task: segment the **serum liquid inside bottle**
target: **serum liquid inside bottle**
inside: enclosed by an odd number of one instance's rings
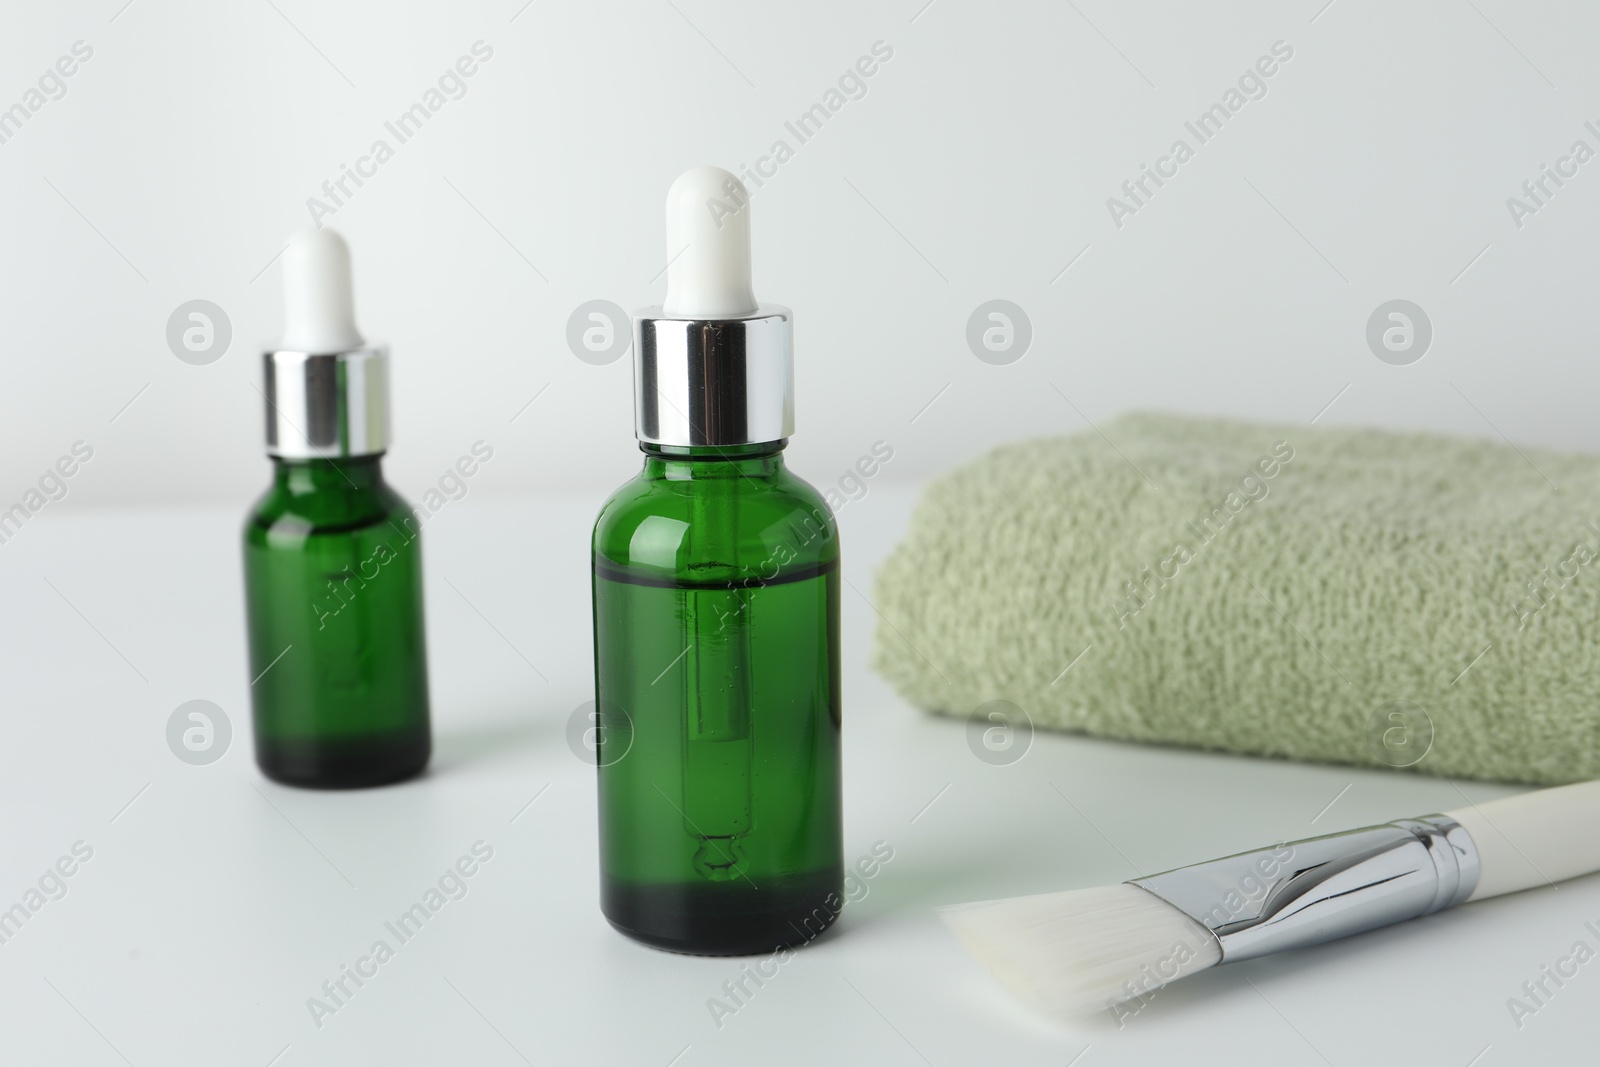
[[[838,535],[821,494],[786,469],[782,451],[793,430],[791,312],[756,304],[750,283],[748,195],[731,173],[704,166],[680,176],[668,196],[668,299],[635,320],[636,429],[645,460],[639,476],[612,495],[596,523],[593,545],[596,676],[603,913],[615,928],[649,945],[698,954],[744,954],[807,943],[830,925],[842,907]],[[733,214],[710,211],[713,203],[738,206]]]
[[[243,538],[255,752],[259,769],[275,780],[304,787],[341,788],[377,785],[410,777],[426,766],[431,750],[419,540],[412,510],[382,479],[381,458],[388,445],[388,354],[384,348],[365,344],[354,326],[348,249],[338,235],[324,228],[296,234],[283,256],[287,326],[281,346],[264,354],[268,452],[273,462],[273,484],[248,517]]]

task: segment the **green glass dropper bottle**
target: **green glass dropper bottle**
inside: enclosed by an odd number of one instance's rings
[[[365,344],[354,324],[349,253],[344,241],[330,229],[297,233],[283,255],[287,330],[281,346],[264,354],[268,454],[274,465],[274,482],[247,520],[243,540],[255,752],[260,770],[274,780],[303,787],[342,788],[378,785],[413,776],[425,767],[431,750],[419,540],[413,512],[382,478],[381,458],[388,446],[388,352],[383,346]]]
[[[831,924],[842,906],[838,535],[821,494],[786,469],[782,454],[793,427],[792,317],[787,308],[757,305],[750,285],[748,194],[732,173],[704,166],[681,175],[668,195],[669,291],[662,307],[642,311],[635,321],[636,432],[645,456],[642,474],[613,494],[598,518],[592,543],[603,913],[615,928],[645,943],[681,952],[716,955],[764,952],[808,942]]]

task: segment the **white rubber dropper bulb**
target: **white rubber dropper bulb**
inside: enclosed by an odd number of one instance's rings
[[[728,319],[754,315],[758,310],[751,279],[750,224],[749,194],[735,175],[719,167],[700,166],[682,173],[671,186],[666,201],[666,224],[668,248],[667,292],[661,308],[668,316],[699,319]]]
[[[282,258],[285,317],[284,337],[280,343],[283,349],[318,354],[330,354],[362,347],[363,339],[355,324],[350,253],[346,242],[334,230],[307,228],[294,233]]]

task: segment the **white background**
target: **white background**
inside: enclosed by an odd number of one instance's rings
[[[414,497],[480,438],[498,450],[473,492],[503,494],[617,483],[632,471],[630,360],[590,367],[567,349],[565,323],[579,303],[606,298],[629,310],[660,301],[666,257],[660,207],[671,178],[691,164],[751,164],[877,40],[895,56],[759,191],[754,214],[757,294],[797,311],[798,469],[827,484],[881,438],[896,448],[890,477],[927,476],[1020,435],[1074,431],[1137,407],[1303,422],[1372,423],[1594,449],[1592,327],[1600,160],[1586,167],[1519,231],[1504,201],[1564,153],[1600,113],[1600,11],[1581,4],[1442,3],[1168,4],[897,4],[531,3],[213,4],[111,0],[100,5],[13,5],[0,38],[0,102],[10,104],[80,38],[95,55],[0,153],[0,294],[7,327],[0,498],[9,504],[76,438],[98,450],[63,507],[201,500],[243,504],[263,486],[258,350],[280,330],[275,255],[316,194],[480,39],[495,57],[330,220],[354,246],[361,324],[394,348],[396,437],[389,474]],[[1176,139],[1279,39],[1295,56],[1137,215],[1114,227],[1105,202]],[[1368,314],[1394,297],[1421,304],[1436,327],[1431,351],[1407,368],[1381,364],[1363,341]],[[963,340],[968,315],[992,297],[1022,305],[1035,327],[1032,351],[1011,367],[979,363]],[[164,341],[168,315],[196,297],[217,302],[233,321],[232,349],[210,367],[179,363]]]
[[[1600,919],[1594,878],[1468,909],[1327,949],[1241,965],[1165,995],[1125,1031],[1054,1029],[1014,1007],[939,930],[930,905],[1110,881],[1263,843],[1501,796],[1508,788],[1041,736],[1014,768],[974,760],[959,723],[926,720],[867,671],[871,605],[846,594],[847,858],[888,840],[897,856],[840,927],[720,1031],[705,1006],[736,966],[638,949],[604,927],[596,909],[592,774],[565,747],[567,717],[589,694],[586,530],[601,499],[636,469],[628,360],[592,367],[566,347],[568,315],[595,298],[632,308],[660,300],[665,188],[688,165],[751,163],[880,39],[895,55],[755,197],[757,294],[797,311],[798,470],[826,488],[881,439],[895,454],[866,497],[843,510],[847,576],[860,591],[905,526],[913,484],[1006,440],[1087,429],[1131,408],[1438,430],[1594,451],[1592,324],[1600,161],[1591,162],[1519,230],[1505,202],[1600,119],[1600,11],[1574,4],[1332,2],[1208,5],[900,3],[348,4],[105,2],[8,7],[0,36],[0,108],[82,39],[95,55],[0,151],[0,302],[6,328],[0,408],[0,506],[12,504],[77,439],[96,449],[69,491],[0,550],[0,669],[8,700],[0,759],[0,906],[15,899],[77,838],[93,842],[97,858],[0,953],[6,1062],[135,1063],[729,1062],[1346,1063],[1590,1063],[1599,975],[1585,972],[1519,1031],[1505,1003]],[[394,347],[396,440],[387,471],[413,501],[480,438],[496,448],[469,495],[430,523],[428,595],[437,759],[427,778],[389,790],[327,796],[273,787],[251,767],[236,536],[246,504],[264,488],[258,349],[280,329],[275,257],[314,195],[480,39],[495,55],[331,220],[353,244],[360,322]],[[498,850],[470,895],[321,1031],[303,1003],[478,837]],[[1281,39],[1295,56],[1137,215],[1114,226],[1105,202]],[[237,744],[206,769],[174,760],[162,732],[175,706],[200,697],[227,709]],[[1368,315],[1394,297],[1422,305],[1436,336],[1419,363],[1391,367],[1366,347]],[[967,317],[993,297],[1025,308],[1035,340],[1019,363],[992,367],[967,349]],[[225,308],[235,339],[220,361],[192,367],[167,349],[167,317],[197,297]]]

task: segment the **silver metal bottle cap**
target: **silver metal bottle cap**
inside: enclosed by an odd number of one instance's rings
[[[294,459],[358,457],[383,453],[389,444],[389,361],[387,348],[381,345],[363,345],[355,349],[327,354],[278,349],[263,353],[267,454]]]
[[[673,446],[729,446],[770,442],[790,437],[794,433],[792,311],[779,305],[762,305],[754,315],[733,319],[692,319],[667,316],[659,306],[645,309],[634,315],[636,437],[642,442]]]

